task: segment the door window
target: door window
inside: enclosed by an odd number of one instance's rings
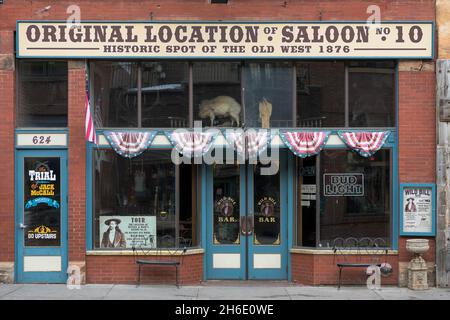
[[[280,181],[279,172],[274,175],[262,175],[261,172],[262,165],[258,164],[253,167],[254,169],[253,183],[254,187],[254,209],[255,213],[254,220],[254,245],[280,245]]]
[[[61,216],[60,175],[60,158],[56,157],[46,158],[28,157],[24,159],[24,223],[25,227],[24,238],[24,244],[28,247],[38,247],[60,246],[61,242]]]
[[[240,244],[240,207],[239,197],[240,189],[240,174],[238,165],[216,165],[214,168],[213,178],[214,204],[214,219],[213,244]]]

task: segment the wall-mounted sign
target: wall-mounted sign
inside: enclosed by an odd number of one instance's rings
[[[401,199],[400,203],[401,221],[401,235],[435,235],[435,188],[434,184],[401,184]]]
[[[424,59],[433,58],[433,22],[392,22],[370,25],[364,22],[266,22],[262,23],[252,22],[122,22],[83,21],[76,27],[60,21],[17,21],[17,58],[29,57],[92,58],[120,57],[125,58],[229,58],[237,57],[264,58],[292,58],[296,59],[317,57],[322,58],[420,58]]]
[[[67,133],[18,133],[16,139],[16,145],[19,147],[63,147],[67,146]]]
[[[139,248],[155,248],[157,243],[156,232],[156,216],[100,216],[99,223],[99,230],[100,248],[113,248],[120,249],[136,247]]]
[[[361,173],[334,173],[332,174],[324,174],[323,176],[324,196],[364,196],[364,175]]]
[[[60,158],[55,157],[41,158],[28,157],[24,159],[24,220],[25,228],[24,237],[25,246],[59,246],[60,242],[61,218],[60,214],[61,210],[60,181]]]

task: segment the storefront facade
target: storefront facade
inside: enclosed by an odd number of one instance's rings
[[[189,6],[181,0],[157,5],[151,1],[141,10],[129,4],[104,1],[93,6],[87,1],[80,4],[82,22],[74,29],[69,28],[65,4],[56,3],[47,15],[20,16],[13,13],[18,3],[0,5],[0,16],[8,15],[1,26],[3,102],[5,109],[0,138],[5,150],[0,158],[9,170],[1,182],[9,193],[3,198],[1,233],[12,235],[0,245],[0,264],[6,282],[66,282],[68,270],[80,270],[83,283],[135,283],[137,275],[133,246],[157,249],[168,259],[174,259],[175,248],[186,248],[179,276],[184,284],[216,279],[253,280],[285,280],[307,285],[336,284],[338,272],[336,261],[389,263],[393,271],[382,283],[405,285],[408,256],[404,242],[410,237],[426,237],[432,246],[427,255],[430,282],[434,282],[434,241],[436,226],[435,147],[434,1],[380,2],[383,23],[376,27],[367,25],[367,8],[350,0],[348,6],[330,1],[316,2],[231,1],[225,5],[199,1]],[[171,267],[145,267],[141,278],[148,283],[172,282],[175,276]],[[344,283],[365,283],[364,269],[345,270]],[[86,140],[86,125],[91,131],[96,143]],[[29,11],[36,12],[41,8],[38,1]],[[87,100],[92,117],[85,117]]]

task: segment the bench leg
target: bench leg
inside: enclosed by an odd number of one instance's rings
[[[340,289],[341,283],[341,277],[342,271],[342,267],[339,267],[339,272],[338,285],[338,289]]]
[[[138,277],[137,286],[140,286],[141,272],[141,266],[139,263],[138,268]]]
[[[179,274],[178,265],[174,266],[176,267],[176,286],[179,290]]]

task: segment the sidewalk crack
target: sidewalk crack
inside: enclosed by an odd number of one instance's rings
[[[3,298],[21,289],[22,287],[23,289],[23,286],[19,286],[19,287],[11,291],[6,293],[6,294],[0,296],[0,298]]]
[[[114,284],[113,284],[106,294],[103,296],[102,300],[105,300],[107,296],[108,296],[115,286]]]
[[[377,291],[379,290],[373,290],[373,291],[381,300],[385,300],[383,296]]]

